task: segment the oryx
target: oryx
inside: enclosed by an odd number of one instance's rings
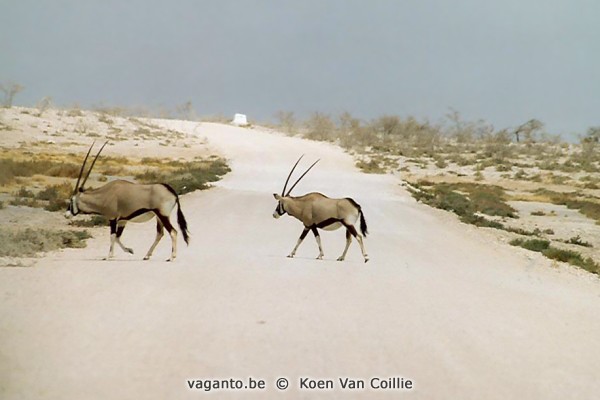
[[[111,240],[109,253],[107,259],[113,258],[114,252],[115,241],[126,252],[133,254],[133,250],[124,246],[121,242],[120,238],[127,222],[145,222],[156,216],[157,220],[157,233],[156,238],[143,260],[148,260],[164,234],[163,227],[167,230],[171,237],[172,243],[171,257],[167,261],[174,260],[176,256],[177,242],[177,232],[172,225],[169,218],[173,209],[177,204],[177,221],[186,243],[189,243],[189,234],[186,221],[181,209],[178,195],[172,187],[166,184],[137,184],[122,180],[114,180],[98,188],[86,190],[84,186],[106,142],[99,150],[82,182],[80,183],[86,164],[94,143],[88,151],[81,168],[78,179],[67,210],[64,216],[71,217],[80,213],[101,215],[107,218],[110,224]]]
[[[287,185],[293,172],[303,156],[301,156],[291,170],[286,181],[281,195],[275,193],[273,194],[278,204],[273,214],[273,218],[278,218],[286,213],[301,221],[305,225],[296,245],[288,257],[293,258],[299,246],[311,229],[319,246],[319,254],[317,259],[322,259],[324,255],[318,229],[335,230],[342,226],[346,227],[346,246],[338,261],[344,260],[353,236],[358,240],[365,263],[369,260],[363,244],[363,236],[368,235],[366,222],[360,205],[351,198],[333,199],[320,193],[314,192],[297,197],[290,196],[291,191],[319,160],[313,163],[298,179],[286,193]],[[360,234],[354,225],[360,216]]]

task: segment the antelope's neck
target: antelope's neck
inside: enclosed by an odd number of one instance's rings
[[[78,207],[80,212],[89,214],[90,213],[98,213],[100,205],[101,205],[101,201],[98,197],[93,194],[84,192],[79,195],[78,200]]]
[[[300,219],[302,212],[302,202],[296,199],[290,198],[284,198],[283,200],[283,204],[286,212],[290,215],[296,218]]]

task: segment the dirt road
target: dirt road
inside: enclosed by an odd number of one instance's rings
[[[192,244],[187,248],[182,243],[176,263],[165,263],[170,245],[166,237],[149,263],[140,260],[154,239],[153,223],[128,226],[122,241],[136,250],[135,256],[119,252],[115,261],[100,261],[108,249],[108,235],[91,241],[88,248],[51,254],[32,268],[0,268],[0,399],[189,399],[206,396],[202,390],[188,390],[187,380],[217,378],[264,379],[267,387],[264,391],[219,391],[212,398],[355,398],[474,399],[592,399],[600,392],[600,281],[565,267],[552,268],[546,260],[495,240],[492,236],[455,221],[452,217],[414,202],[393,177],[361,174],[354,168],[352,158],[334,146],[224,125],[164,121],[160,123],[204,138],[230,160],[233,171],[212,190],[183,196],[182,205],[192,232]],[[371,261],[365,265],[354,242],[344,263],[336,262],[345,242],[343,231],[322,233],[325,261],[314,260],[319,251],[312,235],[307,237],[294,260],[286,258],[301,232],[301,224],[290,217],[271,218],[276,205],[271,193],[280,191],[291,164],[304,152],[307,164],[317,158],[323,159],[295,190],[295,194],[319,190],[331,196],[351,196],[362,205],[371,233],[366,242]],[[369,388],[372,377],[402,377],[413,382],[414,389],[375,390]],[[300,389],[302,378],[333,380],[334,390]],[[341,390],[338,378],[360,378],[367,384],[364,390]],[[282,392],[274,387],[278,377],[287,377],[290,387]]]

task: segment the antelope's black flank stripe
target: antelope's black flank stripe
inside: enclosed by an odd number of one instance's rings
[[[146,213],[149,212],[153,212],[157,215],[159,214],[159,210],[157,209],[149,209],[143,208],[136,211],[130,215],[119,219],[125,220],[129,220]]]
[[[339,219],[335,218],[329,218],[319,223],[314,225],[315,226],[318,228],[323,228],[333,224],[336,223],[343,222]]]

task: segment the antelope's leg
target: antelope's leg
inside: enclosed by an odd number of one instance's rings
[[[117,227],[117,221],[118,220],[114,219],[109,221],[110,227],[110,247],[108,256],[104,259],[108,259],[113,258],[114,254],[114,246],[116,239],[117,233],[116,235]]]
[[[151,246],[143,260],[148,260],[152,255],[155,248],[160,241],[164,235],[164,230],[163,225],[158,217],[157,218],[157,234],[154,242]]]
[[[121,241],[120,238],[124,230],[126,223],[126,221],[122,221],[124,222],[119,222],[116,233],[116,241],[118,245],[122,248],[122,250],[131,254],[134,254],[134,251],[130,248],[124,246]],[[119,224],[123,223],[122,224],[122,225]]]
[[[305,227],[298,240],[296,245],[292,251],[287,257],[289,258],[293,258],[299,246],[302,242],[308,233],[309,232],[309,228]]]
[[[348,250],[351,243],[352,235],[350,231],[350,230],[347,229],[346,232],[346,245],[344,250],[342,254],[337,260],[338,261],[344,261],[346,255]]]
[[[324,253],[322,247],[320,236],[316,226],[314,226],[311,228],[317,242],[319,249],[319,254],[317,258],[317,259],[322,260]]]
[[[347,228],[350,232],[357,240],[360,246],[361,251],[364,258],[365,263],[369,261],[369,259],[364,247],[363,240],[363,236],[358,233],[353,225],[348,225]]]
[[[172,261],[176,258],[177,246],[177,232],[170,222],[169,217],[161,215],[162,214],[157,214],[157,217],[170,235],[172,242],[172,248],[171,257],[166,261]]]

